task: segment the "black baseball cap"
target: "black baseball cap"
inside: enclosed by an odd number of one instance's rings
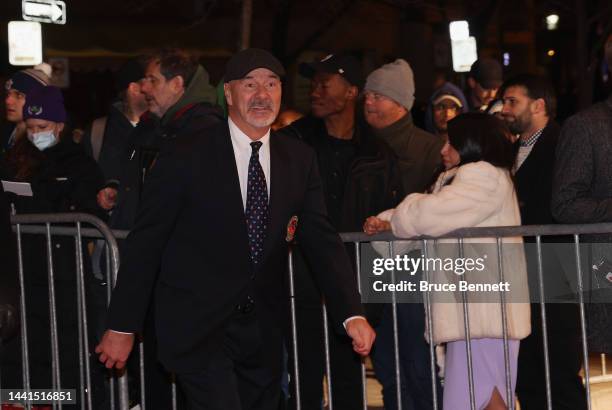
[[[485,89],[495,89],[500,87],[503,82],[503,70],[501,65],[496,59],[485,57],[477,60],[472,64],[469,75]]]
[[[224,82],[228,82],[244,78],[249,72],[259,68],[266,68],[281,77],[285,76],[285,71],[280,61],[269,52],[265,50],[256,48],[250,48],[238,52],[231,57],[226,66],[226,69],[224,77]]]
[[[356,86],[360,89],[363,87],[364,81],[363,75],[359,61],[353,56],[346,54],[331,54],[318,61],[307,63],[301,63],[299,66],[299,73],[306,78],[312,79],[316,73],[321,72],[340,75],[352,85]]]
[[[116,86],[118,91],[122,91],[126,89],[132,82],[137,82],[145,77],[145,70],[141,62],[141,58],[132,58],[125,63],[119,70],[116,77]]]

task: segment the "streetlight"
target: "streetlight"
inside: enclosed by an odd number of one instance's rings
[[[551,15],[546,16],[545,21],[546,19],[546,26],[548,31],[556,30],[558,27],[559,20],[559,16],[556,14],[549,14]]]

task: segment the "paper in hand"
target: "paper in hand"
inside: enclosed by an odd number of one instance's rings
[[[17,195],[21,196],[32,197],[33,195],[32,189],[30,183],[17,182],[9,181],[2,180],[2,185],[5,192],[11,192]]]

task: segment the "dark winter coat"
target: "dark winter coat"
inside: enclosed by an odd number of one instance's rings
[[[612,222],[612,144],[612,94],[607,100],[596,104],[567,119],[561,131],[556,152],[556,161],[552,194],[552,214],[559,223],[587,223]],[[608,303],[612,295],[612,291],[605,276],[612,262],[611,234],[600,235],[580,235],[581,243],[592,243],[583,269],[585,286],[596,290],[587,294],[587,302],[603,301],[605,303],[587,303],[587,327],[590,351],[612,353],[612,309]],[[596,271],[590,268],[595,265],[602,265],[605,269]]]
[[[403,198],[403,192],[398,163],[394,153],[384,141],[372,135],[368,127],[364,125],[359,125],[355,128],[354,143],[354,156],[350,164],[342,194],[341,209],[340,216],[331,220],[339,232],[361,231],[366,218],[393,207]],[[327,133],[323,120],[307,116],[286,127],[282,132],[295,135],[311,146],[315,150],[323,185],[323,189],[327,205],[333,200],[332,196],[337,194],[330,189],[328,182],[332,176],[330,170],[335,159],[331,144],[332,138]]]
[[[104,181],[96,162],[84,153],[81,147],[68,138],[58,144],[43,151],[42,161],[32,177],[24,182],[30,182],[33,193],[32,197],[8,195],[18,214],[35,213],[83,212],[101,216],[105,216],[97,204],[96,196]],[[47,243],[45,237],[41,235],[22,234],[22,250],[25,285],[32,388],[47,388],[51,382],[51,370],[49,297],[47,255]],[[75,239],[71,237],[53,236],[51,244],[62,378],[62,387],[76,388],[78,384],[78,340],[77,336],[76,255]],[[21,381],[19,364],[21,359],[19,343],[14,343],[3,352],[2,363],[12,387],[17,387]],[[93,306],[103,295],[104,290],[90,273],[88,255],[85,245],[82,250],[84,258],[84,275],[88,306]],[[2,165],[0,172],[3,180],[13,180],[13,171]],[[95,316],[89,316],[89,332],[93,331],[96,325]]]
[[[194,76],[181,99],[160,119],[151,113],[145,112],[131,137],[131,145],[121,161],[121,174],[117,205],[114,209],[110,222],[112,228],[129,230],[133,227],[137,210],[139,205],[143,184],[149,171],[162,147],[171,149],[176,139],[186,135],[199,134],[206,136],[205,129],[224,120],[222,111],[219,107],[213,104],[216,97],[214,90],[208,81],[208,75],[201,66]]]
[[[121,162],[131,145],[131,135],[135,128],[122,111],[122,103],[119,102],[112,105],[109,109],[103,134],[103,138],[98,160],[98,164],[103,173],[107,185],[111,186],[115,186],[120,183],[121,169]],[[89,128],[83,137],[82,142],[85,152],[93,158],[93,151],[91,137],[91,128]]]
[[[434,174],[441,161],[440,151],[444,143],[443,140],[415,126],[410,112],[396,122],[382,129],[375,130],[375,134],[387,143],[398,157],[404,193],[424,192],[433,181]]]

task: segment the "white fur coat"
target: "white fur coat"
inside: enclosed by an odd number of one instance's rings
[[[439,236],[460,228],[474,227],[515,226],[521,223],[517,200],[512,181],[508,172],[483,161],[464,165],[458,168],[451,183],[445,186],[441,181],[450,179],[448,174],[442,174],[432,194],[410,194],[394,209],[383,212],[378,217],[390,221],[394,235],[407,238],[418,236]],[[511,285],[510,292],[505,293],[507,301],[507,324],[508,334],[511,339],[522,339],[530,333],[530,309],[525,258],[521,237],[503,238],[502,259],[504,278]],[[463,306],[460,292],[432,293],[432,311],[434,344],[465,339]],[[484,271],[462,276],[443,270],[430,271],[430,283],[457,283],[462,280],[478,283],[495,283],[499,281],[497,246],[495,238],[470,238],[464,240],[464,257],[477,257],[487,254]],[[478,301],[478,295],[470,294],[468,306],[471,338],[502,337],[502,308],[495,294],[489,292]],[[456,239],[428,240],[428,257],[440,257],[457,256],[458,247]],[[394,249],[418,248],[423,242],[412,241],[411,245],[397,243]]]

